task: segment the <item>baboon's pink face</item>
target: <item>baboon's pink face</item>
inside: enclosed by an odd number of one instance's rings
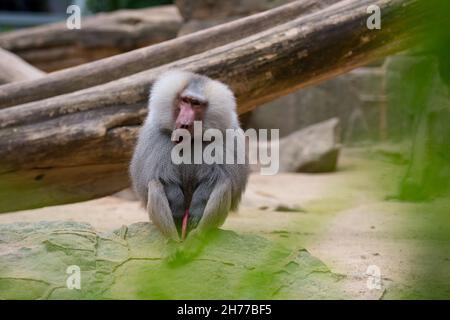
[[[192,135],[194,121],[203,121],[205,112],[208,104],[205,98],[197,95],[195,96],[185,92],[183,92],[178,98],[175,104],[174,116],[176,120],[175,121],[175,129],[180,129],[180,128],[189,130]]]

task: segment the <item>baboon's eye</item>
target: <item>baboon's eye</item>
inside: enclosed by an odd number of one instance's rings
[[[181,101],[184,103],[189,103],[189,99],[185,97],[182,97]]]

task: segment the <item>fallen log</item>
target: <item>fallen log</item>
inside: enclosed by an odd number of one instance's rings
[[[224,1],[215,1],[214,5],[211,5],[208,1],[198,0],[175,0],[174,2],[185,22],[188,22],[192,20],[204,20],[212,18],[223,18],[228,19],[229,17],[244,16],[250,15],[259,12],[269,10],[274,8],[282,3],[290,2],[293,0],[275,0],[277,1],[269,0],[247,1],[236,0]]]
[[[181,26],[182,19],[175,6],[163,6],[148,9],[130,10],[121,10],[111,13],[105,13],[81,19],[81,29],[68,29],[65,22],[7,32],[0,34],[0,47],[15,53],[33,65],[48,72],[65,68],[121,53],[176,37],[178,30]]]
[[[0,48],[0,85],[8,83],[27,80],[42,78],[46,73],[38,69],[29,64],[19,57],[7,51]]]
[[[330,4],[337,2],[337,0],[327,0],[323,1],[311,0],[300,0],[283,6],[202,31],[158,44],[89,63],[75,67],[55,72],[40,80],[23,82],[19,85],[11,85],[3,86],[0,91],[0,108],[2,108],[72,92],[108,82],[123,77],[212,49],[243,38],[309,13],[316,11]],[[22,92],[27,92],[26,96]]]
[[[146,101],[151,83],[160,72],[173,67],[199,72],[224,81],[230,85],[236,94],[240,113],[246,112],[265,102],[308,85],[314,84],[403,49],[416,43],[415,33],[425,29],[423,22],[427,15],[419,0],[370,1],[348,0],[252,36],[200,54],[105,84],[52,98],[0,110],[0,212],[85,200],[101,196],[121,190],[129,184],[127,166],[139,127],[146,113]],[[377,4],[381,9],[384,27],[379,30],[369,30],[366,26],[368,4]]]

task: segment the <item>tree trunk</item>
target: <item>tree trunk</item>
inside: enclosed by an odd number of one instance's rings
[[[16,85],[3,86],[0,95],[0,108],[25,103],[79,90],[114,80],[196,54],[241,39],[279,24],[284,23],[297,17],[323,8],[330,4],[337,2],[337,0],[327,0],[323,1],[311,0],[300,0],[274,9],[247,17],[200,32],[164,42],[159,44],[118,55],[72,68],[53,73],[44,78],[37,81],[30,81]],[[28,92],[24,96],[23,92]]]
[[[32,66],[23,60],[19,57],[7,51],[0,48],[0,85],[13,82],[28,80],[32,80],[42,78],[46,73]]]
[[[179,61],[98,86],[48,99],[0,110],[0,211],[9,211],[88,199],[110,194],[129,185],[127,166],[140,125],[146,114],[146,103],[149,88],[157,75],[169,68],[179,68],[202,73],[228,83],[236,93],[239,114],[246,112],[261,104],[308,85],[314,84],[403,49],[417,41],[413,34],[424,29],[423,21],[427,18],[427,13],[418,0],[371,1],[347,0],[336,4],[325,9],[243,39]],[[379,30],[369,30],[366,26],[367,6],[377,4],[382,9],[383,27]]]
[[[176,37],[182,22],[182,19],[175,6],[163,6],[154,8],[135,10],[121,10],[113,13],[101,14],[85,18],[81,16],[81,29],[68,29],[65,22],[30,28],[0,34],[0,47],[15,53],[38,68],[49,72],[77,65],[152,44]]]

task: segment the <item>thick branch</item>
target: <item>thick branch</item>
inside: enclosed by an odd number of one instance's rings
[[[182,19],[175,6],[163,6],[154,8],[135,10],[121,10],[113,13],[101,14],[81,19],[81,29],[68,29],[65,22],[30,28],[0,34],[0,47],[15,53],[30,63],[45,71],[52,71],[76,65],[106,57],[176,37],[178,31],[181,26]]]
[[[42,78],[46,73],[32,66],[19,57],[7,51],[0,48],[0,85],[13,82],[28,80],[32,80]]]
[[[230,85],[236,94],[240,113],[248,111],[263,103],[307,85],[314,84],[403,49],[415,42],[414,33],[423,30],[423,18],[427,13],[418,0],[371,1],[347,0],[321,11],[298,19],[230,44],[157,68],[99,86],[44,100],[0,110],[0,171],[0,210],[5,211],[82,200],[112,193],[128,185],[127,165],[139,126],[146,113],[146,102],[149,87],[157,75],[164,70],[175,67],[202,73],[224,81]],[[366,26],[368,4],[378,4],[382,10],[383,26],[380,30],[369,30]],[[49,199],[48,190],[55,190],[55,196]],[[14,192],[20,195],[20,202],[14,200]]]
[[[40,80],[24,82],[19,85],[10,85],[2,87],[0,94],[0,108],[38,100],[86,88],[107,82],[193,55],[235,41],[306,14],[323,8],[338,0],[327,0],[323,1],[311,0],[300,0],[283,6],[202,31],[148,47],[129,52],[53,73]],[[26,96],[22,92],[27,92]]]

